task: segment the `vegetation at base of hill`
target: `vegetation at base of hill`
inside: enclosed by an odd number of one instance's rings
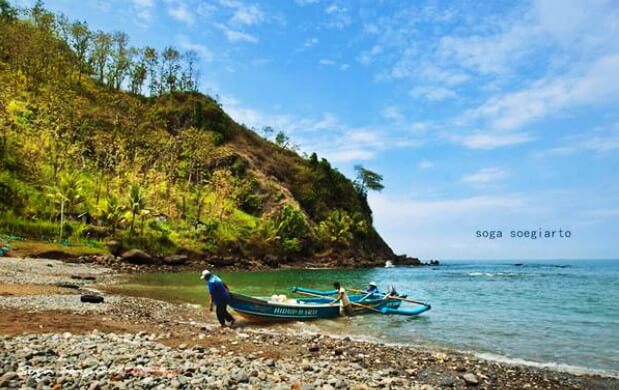
[[[85,22],[73,22],[45,10],[40,2],[29,10],[17,9],[5,0],[0,0],[0,231],[40,240],[101,243],[114,238],[126,248],[140,247],[158,255],[184,252],[254,256],[275,255],[282,259],[328,253],[340,256],[393,256],[390,249],[373,229],[371,211],[366,201],[367,190],[382,190],[382,176],[357,166],[358,179],[353,183],[315,153],[305,157],[298,156],[283,131],[277,134],[273,142],[234,122],[214,99],[198,92],[197,54],[190,52],[182,54],[172,46],[161,50],[130,47],[125,33],[92,32]]]

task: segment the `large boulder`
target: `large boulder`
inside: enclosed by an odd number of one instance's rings
[[[422,265],[421,261],[417,258],[409,257],[405,255],[398,255],[400,256],[395,256],[392,261],[394,265],[402,265],[415,266]]]
[[[122,243],[118,241],[114,240],[113,240],[106,242],[106,245],[110,253],[115,256],[119,256],[122,252]]]
[[[185,264],[188,260],[189,259],[187,255],[185,254],[178,254],[176,255],[167,256],[162,260],[164,264],[173,266]]]
[[[122,260],[134,264],[149,265],[154,263],[153,257],[147,253],[141,250],[137,249],[132,249],[125,252],[121,255]]]

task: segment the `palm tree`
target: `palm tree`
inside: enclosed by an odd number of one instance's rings
[[[60,222],[59,241],[63,240],[65,210],[70,210],[84,201],[83,194],[83,180],[76,175],[67,173],[65,174],[61,174],[56,185],[47,187],[48,191],[47,195],[54,203],[58,204],[60,213]]]
[[[128,208],[131,213],[131,220],[130,231],[132,235],[134,233],[134,229],[135,219],[136,215],[143,213],[146,209],[145,197],[143,192],[139,186],[132,184],[129,191]]]
[[[120,204],[117,197],[111,195],[108,199],[106,203],[105,207],[102,211],[103,217],[106,222],[111,226],[112,230],[112,234],[115,234],[118,224],[122,221],[123,217],[123,213],[125,210],[125,206]]]

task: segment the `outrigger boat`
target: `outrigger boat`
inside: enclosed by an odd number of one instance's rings
[[[324,291],[295,287],[292,292],[311,296],[311,298],[288,298],[282,295],[269,298],[254,297],[237,293],[230,293],[230,299],[229,306],[242,316],[255,321],[299,321],[321,319],[332,319],[340,316],[340,306],[333,303],[334,298],[329,297],[336,294],[336,290]],[[431,306],[425,303],[409,300],[404,296],[397,296],[382,294],[365,294],[361,293],[348,296],[355,314],[375,313],[414,316],[430,310]],[[421,305],[410,309],[400,309],[402,301],[414,302]]]

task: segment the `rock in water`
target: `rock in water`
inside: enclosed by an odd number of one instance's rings
[[[469,373],[462,376],[462,377],[468,386],[469,385],[475,386],[479,384],[479,381],[476,375]]]
[[[141,250],[137,249],[132,249],[122,254],[121,257],[124,261],[134,264],[153,264],[154,261],[151,255]]]

